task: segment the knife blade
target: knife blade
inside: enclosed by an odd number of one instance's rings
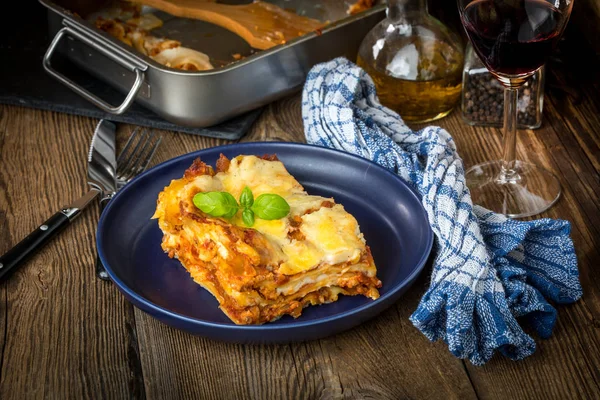
[[[96,197],[105,193],[112,193],[116,187],[116,163],[115,146],[116,127],[114,123],[102,119],[96,127],[91,143],[88,155],[88,183],[90,190],[78,199],[57,212],[7,252],[0,257],[0,282],[4,281],[37,251],[51,240],[55,236],[78,217],[81,213]]]
[[[113,195],[116,190],[117,184],[116,167],[117,169],[116,154],[116,126],[113,122],[106,120],[101,120],[98,124],[95,130],[88,155],[88,184],[93,189],[99,189],[102,193],[101,201],[108,199]]]
[[[115,124],[109,121],[105,121],[104,124],[99,124],[94,135],[88,158],[88,184],[93,187],[99,187],[102,191],[103,195],[100,201],[100,213],[102,213],[108,202],[117,191],[117,170],[115,135],[116,128]],[[96,251],[96,258],[95,267],[96,275],[103,280],[110,280],[103,266]]]

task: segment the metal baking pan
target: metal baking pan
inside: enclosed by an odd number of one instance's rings
[[[300,14],[326,21],[334,21],[323,28],[321,32],[314,32],[267,50],[255,52],[241,38],[222,28],[200,21],[174,17],[161,12],[154,13],[165,22],[160,29],[152,31],[153,35],[179,40],[183,46],[204,52],[210,57],[215,69],[207,71],[191,72],[172,69],[162,65],[98,29],[84,18],[96,10],[93,3],[101,6],[102,2],[84,2],[76,0],[38,0],[47,8],[50,34],[54,38],[44,57],[44,67],[54,77],[105,111],[120,115],[135,101],[155,112],[166,120],[182,126],[208,127],[283,97],[300,89],[310,68],[316,64],[342,55],[354,60],[361,42],[371,28],[384,17],[385,3],[353,16],[347,16],[346,9],[354,1],[332,0],[289,0],[269,1],[285,8],[293,8]],[[124,93],[123,103],[119,105],[108,104],[54,69],[51,63],[52,54],[57,50],[64,54],[75,64]],[[230,64],[236,53],[246,57]],[[81,8],[82,3],[87,9]]]

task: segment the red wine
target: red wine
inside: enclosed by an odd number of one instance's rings
[[[468,5],[462,14],[463,24],[474,48],[486,66],[491,70],[497,73],[509,75],[514,75],[531,73],[544,64],[557,42],[565,22],[562,13],[550,3],[544,0],[476,0]]]

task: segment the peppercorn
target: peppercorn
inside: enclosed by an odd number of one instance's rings
[[[463,79],[462,111],[464,119],[469,123],[475,125],[481,124],[486,125],[502,126],[504,110],[504,90],[500,83],[483,67],[479,66],[469,69],[469,65],[465,62],[465,69]],[[541,124],[543,86],[540,81],[543,73],[540,69],[519,89],[517,111],[518,128],[533,129],[538,128]]]

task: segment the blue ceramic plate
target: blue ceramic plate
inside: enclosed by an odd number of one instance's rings
[[[133,304],[164,323],[188,332],[220,340],[244,343],[269,343],[316,339],[337,333],[355,326],[376,315],[396,301],[412,283],[423,268],[432,247],[433,238],[426,215],[417,194],[400,178],[368,160],[346,153],[321,147],[300,144],[268,142],[236,144],[212,148],[184,155],[160,164],[140,175],[117,194],[102,214],[97,231],[97,245],[100,257],[112,281]],[[341,296],[336,303],[307,307],[298,319],[286,316],[274,322],[258,326],[238,326],[231,322],[220,310],[213,296],[194,282],[180,263],[164,254],[160,246],[162,235],[156,221],[150,219],[155,209],[158,194],[174,179],[180,178],[195,158],[199,157],[213,167],[221,152],[230,158],[242,154],[262,155],[275,154],[310,194],[332,197],[357,219],[375,260],[379,278],[383,283],[378,300],[372,300],[362,296]]]

